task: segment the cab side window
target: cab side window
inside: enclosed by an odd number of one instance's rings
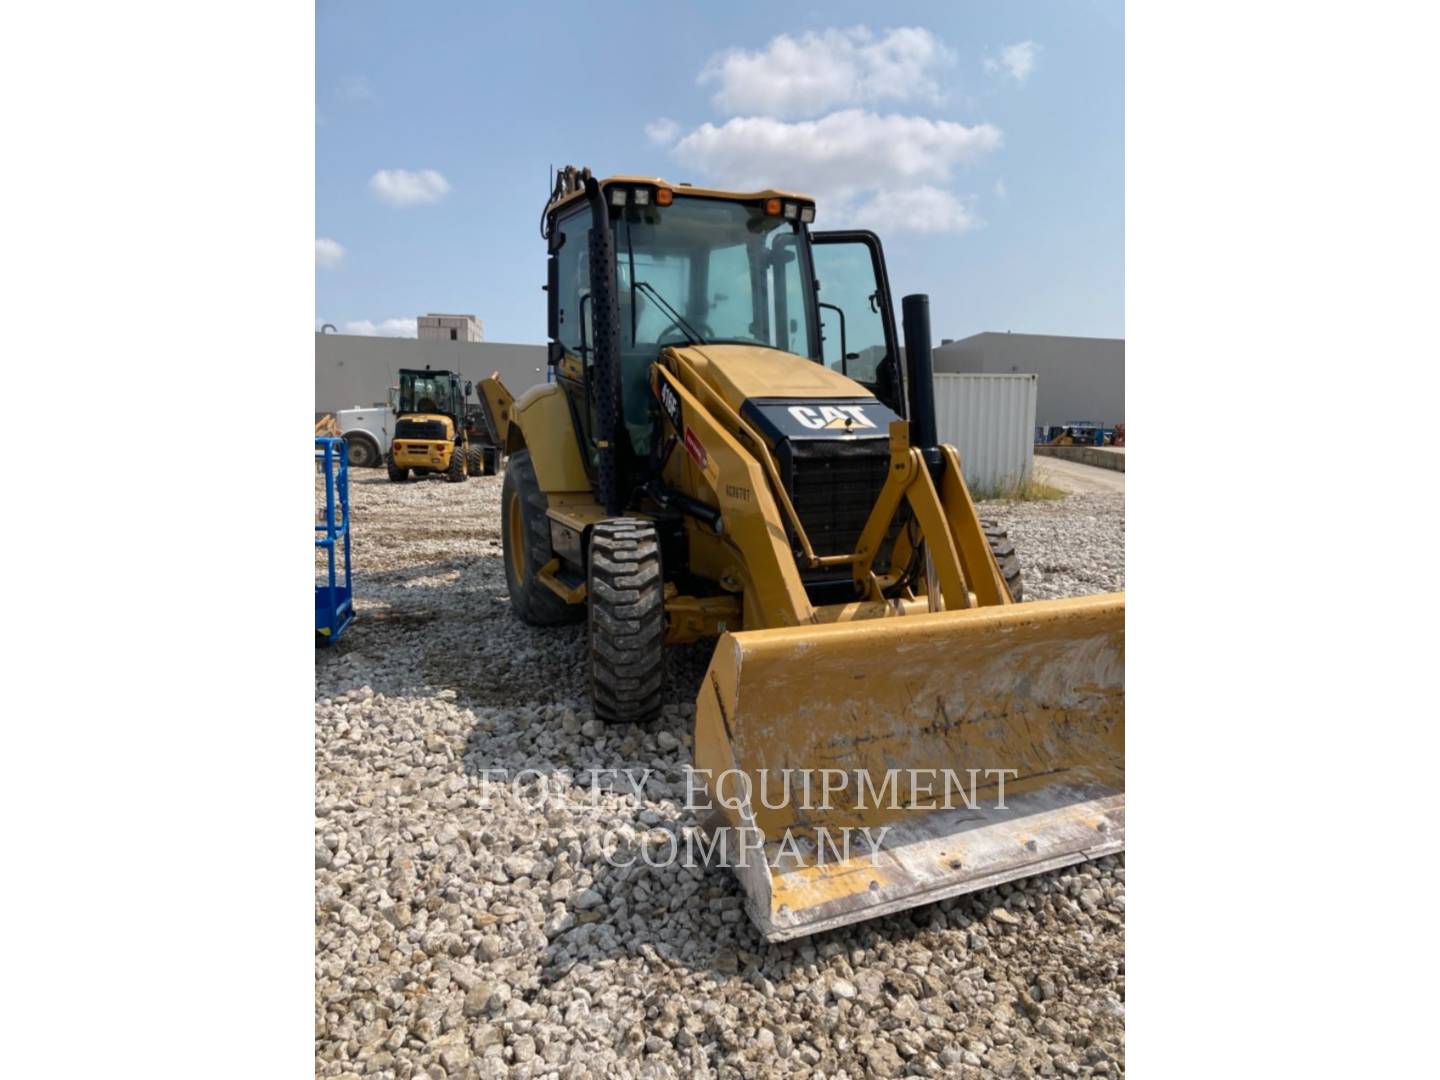
[[[707,278],[709,293],[706,323],[713,337],[724,340],[765,340],[765,331],[755,320],[751,254],[746,244],[713,249],[710,253]]]
[[[813,252],[819,299],[823,361],[825,365],[861,383],[873,386],[878,382],[880,366],[889,353],[883,296],[870,246],[864,242],[816,243]]]
[[[567,353],[583,356],[582,349],[591,339],[589,294],[590,288],[588,238],[588,213],[582,210],[557,220],[555,227],[556,239],[561,243],[555,257],[557,266],[557,339]]]

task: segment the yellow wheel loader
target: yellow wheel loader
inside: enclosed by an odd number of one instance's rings
[[[789,191],[724,192],[631,175],[601,180],[573,166],[561,171],[544,211],[552,382],[532,388],[513,403],[502,501],[504,558],[512,608],[523,621],[542,626],[587,619],[593,709],[604,721],[646,723],[661,711],[665,645],[718,638],[695,704],[693,778],[714,809],[702,854],[739,874],[751,916],[768,940],[783,940],[990,886],[1123,848],[1123,594],[1021,603],[1018,560],[1003,532],[979,520],[954,448],[937,441],[927,298],[904,298],[902,353],[880,241],[868,231],[814,232],[815,202]]]
[[[468,432],[465,422],[466,402],[474,387],[455,372],[427,369],[401,369],[395,407],[395,431],[386,460],[389,480],[403,483],[413,471],[417,477],[441,472],[449,482],[463,482],[467,477],[469,458]]]

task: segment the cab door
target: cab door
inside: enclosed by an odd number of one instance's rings
[[[590,218],[588,207],[583,204],[554,220],[550,233],[547,284],[549,314],[550,362],[557,382],[566,396],[586,471],[593,478],[596,467],[597,451],[592,437],[592,408],[587,389],[594,348],[588,243]]]
[[[810,233],[819,312],[822,363],[860,383],[898,415],[906,417],[899,348],[887,271],[880,239],[868,230],[823,231]]]

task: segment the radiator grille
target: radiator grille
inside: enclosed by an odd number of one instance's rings
[[[788,487],[797,512],[818,556],[853,553],[863,528],[885,482],[889,463],[888,443],[881,441],[849,442],[827,440],[810,443],[790,439],[787,466]]]

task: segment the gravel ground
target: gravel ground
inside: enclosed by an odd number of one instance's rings
[[[379,470],[356,470],[351,488],[359,617],[338,648],[316,650],[316,1072],[323,1077],[684,1077],[1119,1076],[1124,1068],[1124,859],[1110,858],[782,945],[767,946],[743,916],[740,886],[727,870],[607,866],[604,850],[694,821],[683,807],[694,695],[709,654],[701,645],[671,651],[668,705],[654,729],[600,726],[587,712],[581,627],[543,631],[526,627],[508,613],[499,539],[499,478],[390,484]],[[984,507],[1008,526],[1024,563],[1028,598],[1056,597],[1123,588],[1123,495],[1076,495],[1059,502]],[[599,770],[654,769],[638,796]],[[483,779],[482,770],[526,771],[521,791]]]

